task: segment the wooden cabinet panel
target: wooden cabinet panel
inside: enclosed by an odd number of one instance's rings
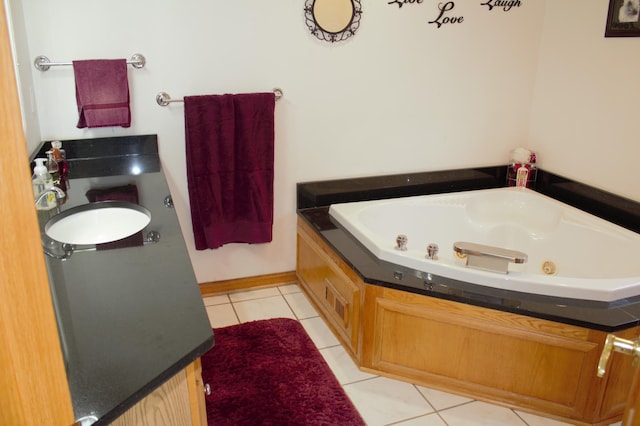
[[[510,401],[517,399],[545,407],[565,416],[580,414],[586,405],[588,395],[581,390],[588,389],[590,378],[585,372],[590,366],[594,366],[599,356],[598,345],[593,342],[542,333],[534,329],[508,327],[492,321],[487,317],[483,320],[471,319],[422,306],[418,307],[389,299],[387,293],[384,299],[375,300],[375,319],[371,366],[375,369],[417,378]]]
[[[629,387],[631,361],[618,356],[611,364],[609,377],[602,379],[596,377],[596,368],[606,333],[567,325],[374,286],[367,285],[365,291],[366,313],[362,323],[373,325],[364,329],[364,339],[372,343],[363,347],[362,365],[367,368],[440,389],[561,418],[593,423],[611,419],[616,420],[621,416]]]
[[[206,410],[202,385],[201,368],[199,359],[184,370],[174,376],[153,392],[140,401],[112,423],[115,426],[203,426],[207,425],[206,416]]]
[[[199,358],[188,366],[185,371],[187,376],[187,382],[189,394],[192,423],[194,426],[198,425],[203,426],[207,426],[207,417],[205,397],[205,384],[202,378],[202,367],[200,358]]]
[[[326,320],[353,355],[357,357],[359,340],[360,305],[361,305],[363,283],[358,281],[354,282],[342,268],[347,266],[340,264],[328,253],[329,249],[325,244],[302,229],[298,234],[297,273],[301,286],[309,295],[313,302],[321,311]]]

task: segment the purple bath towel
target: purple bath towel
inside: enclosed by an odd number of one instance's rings
[[[125,58],[114,60],[95,60],[73,61],[73,65],[76,88],[76,98],[79,115],[78,128],[86,128],[115,126],[130,127],[131,119],[129,100],[129,92],[127,76],[127,66]]]
[[[275,95],[271,92],[253,94],[190,96],[184,97],[185,119],[187,175],[192,220],[196,249],[217,248],[227,243],[264,243],[272,241],[273,207],[274,148],[274,117]]]

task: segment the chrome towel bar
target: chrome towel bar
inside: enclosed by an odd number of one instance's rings
[[[156,97],[156,101],[159,105],[163,107],[175,102],[184,102],[184,99],[172,99],[168,93],[164,92],[159,92]],[[274,92],[276,101],[280,100],[283,96],[283,91],[279,88],[274,88],[273,91]]]
[[[39,56],[35,58],[34,63],[35,68],[40,71],[47,71],[52,66],[68,66],[73,65],[73,62],[52,62],[45,56]],[[146,63],[146,58],[141,54],[137,53],[132,55],[131,59],[127,60],[127,64],[131,65],[135,68],[139,69],[144,67]]]

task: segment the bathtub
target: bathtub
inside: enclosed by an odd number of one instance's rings
[[[417,271],[428,280],[432,274],[484,286],[541,295],[609,302],[640,295],[640,234],[618,226],[529,189],[512,187],[330,205],[329,214],[379,259]],[[520,252],[527,260],[523,263],[510,262],[505,273],[468,266],[469,256],[461,255],[454,250],[454,244],[461,242]],[[439,249],[436,258],[428,260],[426,247],[436,243]],[[405,235],[407,240],[406,250],[399,249],[396,240],[399,235]]]

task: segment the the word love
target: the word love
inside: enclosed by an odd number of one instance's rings
[[[396,4],[397,4],[400,9],[403,5],[410,4],[419,4],[423,3],[424,0],[393,0],[388,2],[389,5]]]
[[[500,8],[501,6],[506,13],[514,7],[521,7],[521,0],[488,0],[484,3],[480,4],[488,7],[490,11],[495,7]]]
[[[464,22],[464,17],[460,16],[452,16],[449,12],[454,9],[455,5],[454,1],[449,1],[445,3],[441,3],[438,5],[439,13],[438,17],[435,20],[427,22],[430,24],[436,24],[438,28],[445,24],[456,24]]]

